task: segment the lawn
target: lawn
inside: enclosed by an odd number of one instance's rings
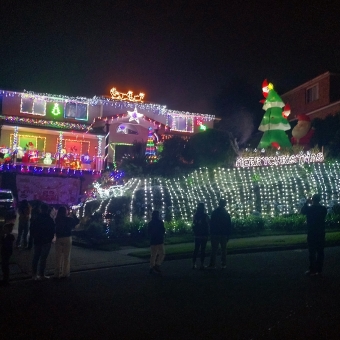
[[[262,249],[275,249],[295,247],[306,248],[306,234],[299,234],[295,235],[265,236],[256,237],[232,239],[228,242],[228,252],[233,253],[245,251],[258,251]],[[166,244],[166,251],[167,257],[188,256],[193,252],[193,242],[189,243],[171,244]],[[332,232],[326,233],[326,246],[339,245],[340,243],[340,231]],[[142,258],[146,258],[150,256],[149,248],[145,249],[134,250],[129,253],[129,255]],[[210,242],[208,242],[207,248],[207,252],[210,253]]]

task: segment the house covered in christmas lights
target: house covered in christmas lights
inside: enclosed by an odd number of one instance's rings
[[[115,160],[116,147],[130,145],[137,141],[146,143],[147,160],[153,162],[155,149],[153,143],[173,134],[189,136],[204,128],[213,126],[214,116],[171,110],[162,105],[143,102],[144,95],[133,96],[132,91],[125,94],[112,89],[110,97],[73,97],[43,93],[23,92],[0,90],[0,179],[1,187],[11,189],[19,200],[26,199],[31,200],[38,199],[50,204],[74,204],[78,202],[80,195],[93,180],[93,175],[98,176],[107,165]]]
[[[90,98],[27,92],[19,92],[0,90],[1,148],[4,156],[13,155],[12,159],[17,163],[100,171],[107,162],[113,161],[115,157],[115,149],[117,145],[130,145],[135,141],[147,143],[151,128],[158,140],[166,135],[174,133],[186,136],[196,133],[203,127],[212,127],[215,116],[167,109],[164,105],[143,103],[144,94],[133,96],[131,91],[126,94],[111,89],[111,97],[96,97]]]

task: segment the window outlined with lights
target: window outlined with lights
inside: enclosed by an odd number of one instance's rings
[[[35,115],[45,116],[46,114],[46,100],[42,99],[38,97],[26,97],[22,96],[21,99],[20,112],[23,113]]]
[[[168,115],[167,118],[167,124],[165,125],[170,126],[170,127],[172,131],[184,132],[193,133],[194,131],[194,117],[182,115]]]
[[[88,104],[73,102],[66,102],[64,112],[64,118],[69,118],[79,120],[87,121],[88,119]]]
[[[30,141],[31,142],[35,150],[37,150],[42,153],[46,153],[46,142],[47,138],[44,136],[32,135],[18,134],[18,146],[22,147],[24,149],[28,149],[28,145]],[[10,145],[13,145],[14,134],[10,133]]]

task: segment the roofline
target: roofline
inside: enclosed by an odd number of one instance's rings
[[[142,102],[132,102],[124,100],[116,100],[111,98],[101,96],[99,97],[95,96],[92,98],[83,97],[79,96],[75,97],[71,97],[64,95],[58,95],[46,93],[38,93],[31,91],[24,90],[23,92],[17,91],[9,91],[0,89],[0,93],[9,93],[19,95],[23,94],[29,96],[29,95],[50,98],[61,101],[72,101],[81,103],[85,103],[94,106],[98,104],[104,105],[108,105],[111,103],[119,102],[139,106],[145,106],[146,108],[159,110],[161,112],[165,112],[170,115],[183,115],[196,117],[205,119],[210,121],[215,119],[215,115],[197,113],[193,113],[186,111],[182,111],[169,109],[164,105],[154,103]]]
[[[281,97],[285,97],[284,96],[301,89],[307,87],[308,85],[312,85],[313,83],[322,79],[328,76],[332,75],[336,75],[336,73],[332,73],[328,71],[324,73],[312,79],[311,79],[304,83],[282,94]]]
[[[307,115],[308,116],[309,116],[313,114],[323,110],[326,109],[330,108],[339,104],[340,104],[340,100],[335,102],[334,102],[326,106],[324,106],[321,108],[315,110],[305,114]],[[297,117],[294,119],[293,119],[289,121],[294,121],[298,119]]]

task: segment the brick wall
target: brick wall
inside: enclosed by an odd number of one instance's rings
[[[329,73],[328,75],[321,77],[316,78],[305,84],[281,96],[284,102],[289,104],[291,108],[291,115],[288,119],[292,120],[296,119],[297,115],[303,113],[305,114],[323,107],[330,104],[330,78]],[[306,92],[308,88],[315,86],[318,85],[319,89],[319,98],[316,100],[306,104]]]

